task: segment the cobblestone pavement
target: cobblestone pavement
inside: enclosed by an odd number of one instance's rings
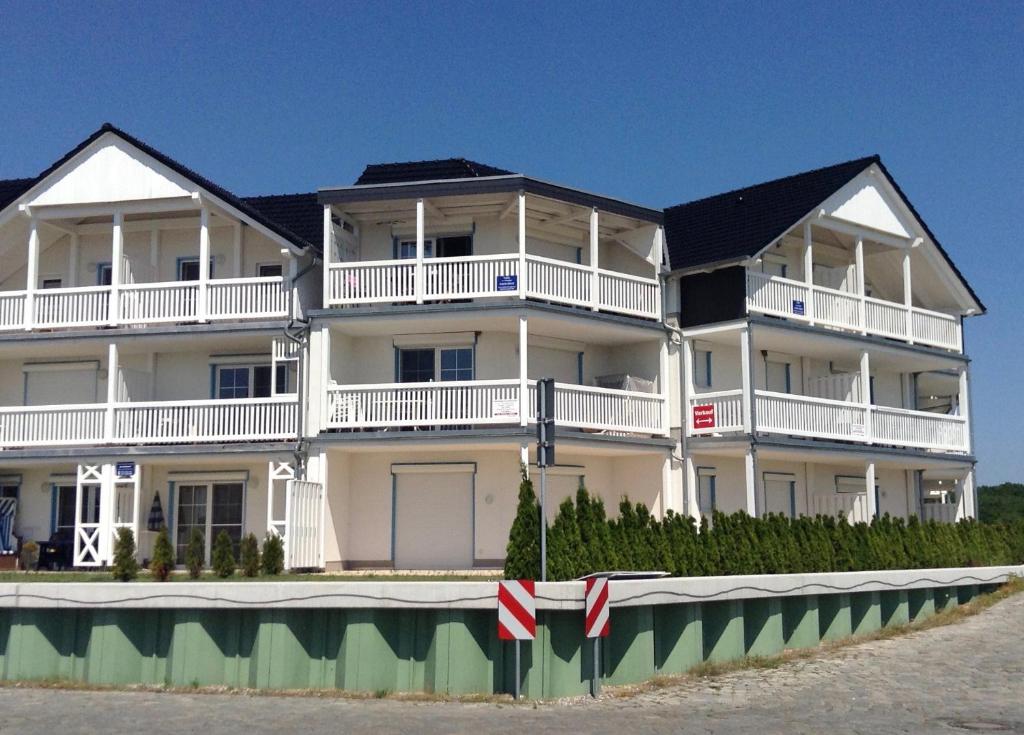
[[[450,733],[586,732],[591,733],[787,733],[948,733],[978,731],[1024,733],[1024,595],[1018,595],[962,622],[884,641],[868,642],[764,670],[749,670],[704,680],[694,680],[631,697],[539,704],[494,704],[420,703],[380,700],[127,692],[99,692],[0,688],[0,733],[139,733],[143,735],[246,733]]]

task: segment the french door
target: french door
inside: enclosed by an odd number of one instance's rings
[[[242,534],[244,501],[244,484],[240,482],[223,482],[219,483],[190,483],[177,485],[176,540],[177,563],[184,564],[186,551],[193,529],[200,529],[204,538],[204,558],[206,565],[210,564],[212,546],[221,531],[226,531],[231,539],[236,557]]]

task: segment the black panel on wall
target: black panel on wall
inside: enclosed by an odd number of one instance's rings
[[[680,323],[684,328],[744,318],[746,314],[745,304],[746,292],[746,275],[744,266],[733,266],[706,273],[700,273],[683,277],[680,284],[681,298]]]

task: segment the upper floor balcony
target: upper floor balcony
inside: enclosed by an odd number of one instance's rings
[[[320,191],[325,207],[325,277],[323,301],[328,308],[378,304],[416,304],[463,301],[532,300],[658,321],[662,313],[660,277],[663,254],[663,236],[660,212],[546,184],[516,175],[467,180],[380,186],[360,186]]]

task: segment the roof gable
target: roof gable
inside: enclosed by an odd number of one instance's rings
[[[915,227],[907,213],[907,209],[890,187],[884,184],[882,177],[875,175],[870,170],[860,174],[825,201],[821,207],[827,215],[845,222],[903,238],[912,238]]]

